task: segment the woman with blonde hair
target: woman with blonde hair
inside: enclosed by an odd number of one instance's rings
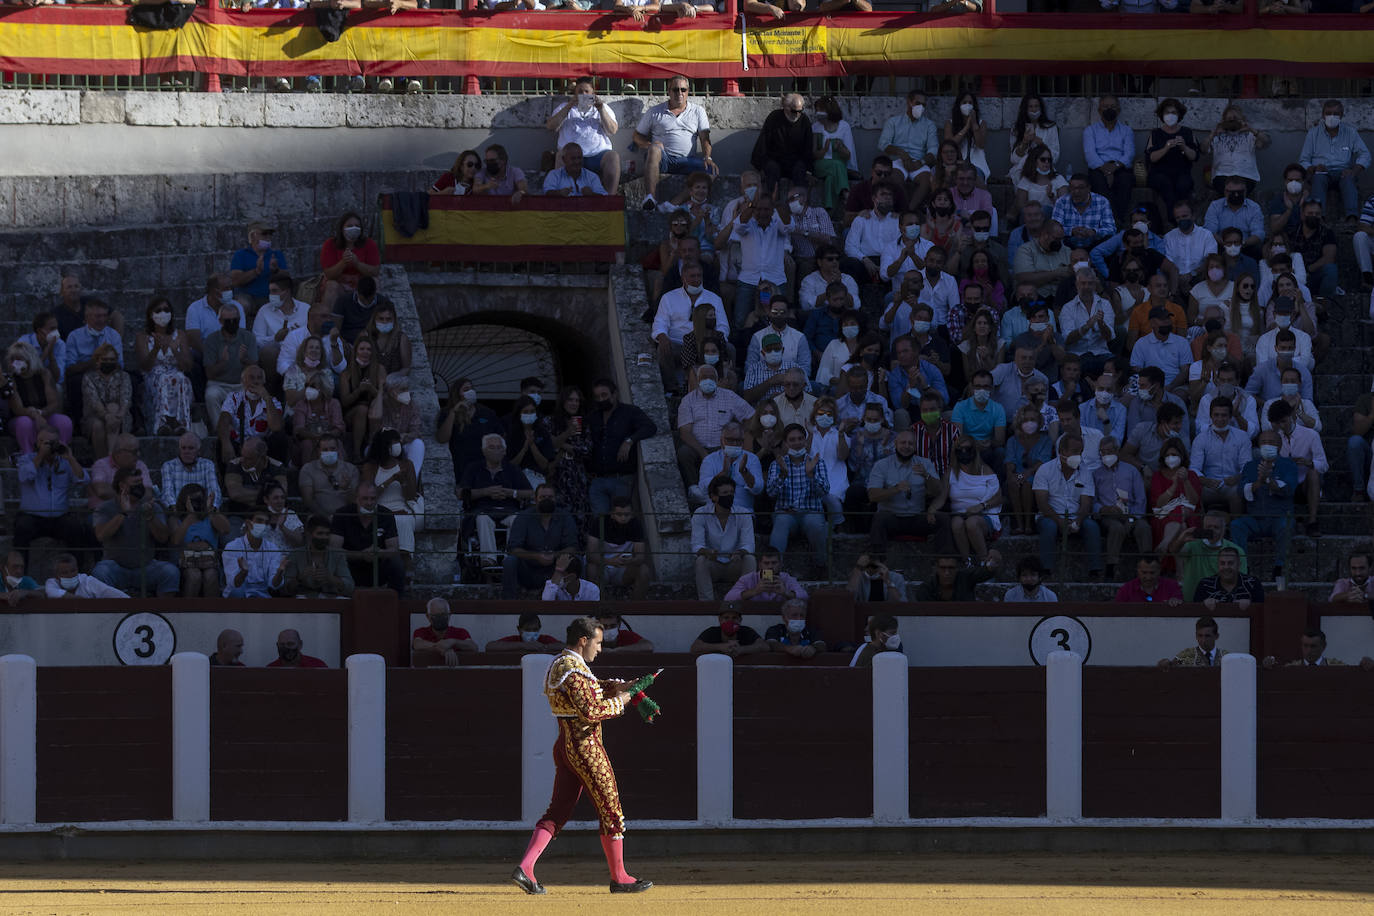
[[[835,398],[824,396],[816,398],[808,424],[809,444],[808,449],[810,456],[818,456],[825,466],[829,481],[829,492],[823,499],[832,526],[837,525],[843,520],[842,509],[843,500],[848,486],[848,470],[849,442],[839,429],[838,420],[838,406]]]
[[[11,427],[18,442],[21,454],[29,454],[35,451],[37,431],[45,425],[52,426],[62,444],[70,444],[74,428],[71,419],[60,412],[61,404],[52,376],[43,366],[38,350],[26,342],[19,341],[9,346],[4,374],[9,382],[10,393]]]
[[[353,447],[352,454],[356,460],[361,457],[368,433],[367,415],[372,403],[380,395],[385,375],[380,364],[375,357],[375,344],[370,338],[361,334],[354,342],[353,357],[339,377],[339,402]],[[455,411],[472,406],[460,399],[450,399],[450,410],[443,422],[450,423]],[[449,441],[441,425],[440,441]]]
[[[84,372],[81,380],[83,404],[82,421],[83,430],[91,441],[94,457],[98,459],[108,456],[109,440],[118,433],[132,433],[132,384],[129,374],[120,368],[118,361],[119,355],[113,345],[106,343],[96,348],[91,358],[96,370]]]

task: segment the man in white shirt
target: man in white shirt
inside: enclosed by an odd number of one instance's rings
[[[804,277],[800,283],[799,304],[800,311],[807,312],[818,308],[823,309],[828,307],[827,288],[831,282],[841,282],[849,294],[853,308],[858,309],[860,304],[860,294],[858,285],[853,278],[840,270],[840,251],[832,245],[823,245],[817,248],[816,259],[817,269]]]
[[[1232,362],[1225,361],[1218,367],[1213,381],[1205,390],[1198,403],[1194,424],[1194,435],[1202,433],[1211,423],[1211,402],[1218,397],[1229,399],[1232,405],[1231,425],[1253,440],[1261,428],[1260,417],[1256,398],[1244,390],[1238,383],[1238,370]]]
[[[60,598],[129,598],[127,594],[91,576],[79,573],[77,560],[72,554],[64,553],[55,558],[52,577],[46,580],[44,587],[46,597],[55,599]]]
[[[283,376],[295,362],[298,348],[309,337],[319,337],[324,345],[324,362],[333,372],[342,373],[347,366],[351,348],[341,340],[339,318],[331,313],[329,307],[323,304],[316,304],[308,310],[305,324],[289,332],[281,342],[276,362],[277,373]]]
[[[713,176],[720,174],[712,158],[709,120],[703,108],[688,100],[690,83],[685,76],[675,75],[668,82],[668,100],[646,110],[636,126],[633,141],[636,146],[647,150],[645,163],[646,195],[643,205],[644,210],[654,210],[657,205],[654,195],[661,174],[687,174],[704,170]],[[696,142],[700,144],[701,157],[692,156]]]
[[[740,244],[741,260],[734,309],[735,326],[743,326],[759,301],[761,287],[768,283],[775,291],[787,288],[786,256],[791,250],[791,239],[789,231],[776,214],[772,198],[768,194],[760,193],[751,201],[747,201],[740,209],[731,230],[730,240]]]
[[[1100,453],[1100,444],[1104,435],[1100,430],[1084,427],[1081,423],[1081,408],[1077,401],[1070,399],[1060,399],[1055,406],[1058,423],[1059,435],[1055,448],[1057,453],[1069,437],[1077,437],[1081,444],[1081,467],[1089,476],[1101,466]]]
[[[651,329],[651,337],[656,345],[661,372],[666,389],[676,389],[682,342],[687,332],[693,328],[692,313],[698,305],[711,305],[716,313],[716,330],[724,335],[729,333],[729,323],[720,297],[703,287],[701,264],[692,263],[683,268],[683,285],[666,293],[660,298]]]
[[[576,81],[573,99],[556,107],[546,124],[546,128],[557,132],[558,149],[565,149],[569,143],[577,144],[583,156],[583,168],[599,173],[603,186],[610,195],[617,195],[620,176],[620,159],[610,140],[620,128],[610,107],[596,95],[592,76],[582,76]]]
[[[920,301],[930,304],[934,312],[935,327],[946,326],[951,309],[960,304],[961,300],[957,282],[954,276],[943,271],[947,258],[945,248],[934,246],[926,253],[925,260],[924,283],[925,287],[920,296]]]
[[[259,310],[254,320],[252,331],[258,343],[260,364],[266,367],[275,366],[281,344],[290,332],[304,326],[310,308],[309,304],[294,298],[294,281],[287,275],[278,272],[269,283],[269,295],[267,303]],[[217,325],[206,334],[219,329]]]
[[[543,193],[547,196],[563,197],[606,196],[606,190],[594,172],[583,167],[583,156],[580,146],[573,141],[563,146],[562,155],[563,166],[550,171],[545,177],[543,185]]]
[[[1068,432],[1058,443],[1058,459],[1044,462],[1035,473],[1032,487],[1038,510],[1036,525],[1039,542],[1039,561],[1045,577],[1049,577],[1055,561],[1056,547],[1074,534],[1082,534],[1089,567],[1089,578],[1095,580],[1101,576],[1101,529],[1091,513],[1095,491],[1091,471],[1087,470],[1082,459],[1083,442],[1079,435]]]
[[[1176,266],[1179,276],[1179,289],[1186,294],[1202,277],[1202,265],[1207,255],[1218,251],[1215,235],[1194,224],[1191,202],[1180,200],[1174,206],[1176,228],[1168,232],[1164,238],[1166,257]]]
[[[1280,400],[1270,405],[1267,412],[1267,417],[1273,429],[1278,431],[1280,439],[1280,455],[1292,459],[1298,466],[1299,472],[1303,474],[1308,507],[1307,533],[1309,537],[1320,537],[1318,514],[1322,476],[1330,469],[1319,432],[1299,422],[1296,411],[1288,402]]]
[[[1100,373],[1105,363],[1112,356],[1110,345],[1114,335],[1114,312],[1109,302],[1097,293],[1098,282],[1096,274],[1089,267],[1076,271],[1075,280],[1078,295],[1064,304],[1058,314],[1059,327],[1064,336],[1064,349],[1080,355],[1084,374],[1092,379]]]
[[[919,215],[908,211],[899,216],[899,235],[882,251],[880,259],[880,277],[890,281],[894,298],[900,296],[902,282],[909,271],[919,271],[925,268],[925,257],[934,246],[930,241],[921,237],[921,223]]]
[[[598,585],[581,577],[581,562],[577,557],[564,554],[556,561],[554,570],[545,584],[541,596],[542,601],[599,601],[602,596]]]
[[[859,283],[881,283],[880,266],[882,255],[900,235],[899,218],[892,212],[894,196],[890,186],[881,185],[873,190],[874,208],[861,214],[852,223],[845,240],[845,257],[841,268]]]
[[[1297,307],[1291,298],[1281,297],[1274,304],[1275,326],[1260,336],[1255,346],[1255,364],[1274,361],[1276,357],[1276,336],[1284,329],[1292,333],[1296,341],[1294,361],[1309,371],[1313,369],[1315,364],[1312,348],[1312,338],[1308,333],[1292,325]]]
[[[229,598],[272,597],[273,590],[282,587],[289,552],[276,550],[267,537],[271,529],[269,511],[265,508],[254,510],[241,536],[232,540],[224,547],[221,557],[224,579],[223,596]]]
[[[709,503],[696,510],[692,515],[691,547],[694,554],[694,573],[699,601],[714,601],[714,583],[734,583],[744,575],[755,572],[753,513],[735,505],[736,483],[728,478],[716,477],[708,486]]]

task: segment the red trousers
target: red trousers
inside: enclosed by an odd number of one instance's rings
[[[614,772],[601,740],[600,725],[588,725],[575,719],[558,718],[559,736],[553,748],[553,757],[556,769],[554,788],[550,804],[537,826],[544,826],[556,835],[571,816],[584,788],[597,809],[601,835],[617,838],[624,837],[624,819]]]

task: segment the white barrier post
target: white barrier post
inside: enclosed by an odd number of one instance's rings
[[[348,708],[348,817],[350,822],[377,822],[385,820],[386,680],[386,660],[378,654],[358,654],[346,659]]]
[[[1047,814],[1050,818],[1077,819],[1082,817],[1082,658],[1076,652],[1054,651],[1048,655],[1046,669],[1046,690]]]
[[[173,805],[173,820],[205,823],[210,818],[210,721],[209,660],[206,655],[194,652],[181,652],[171,658],[172,675]]]
[[[1227,820],[1254,820],[1257,814],[1257,661],[1251,654],[1233,653],[1223,657],[1221,676],[1221,817]]]
[[[547,808],[553,790],[554,770],[551,751],[558,734],[558,726],[550,711],[543,689],[546,675],[554,657],[544,654],[528,654],[521,659],[522,685],[522,724],[521,803],[522,821],[532,825]]]
[[[873,656],[872,677],[873,714],[872,719],[873,810],[875,822],[889,823],[903,821],[910,817],[909,789],[909,667],[907,657],[899,652],[884,652]]]
[[[697,657],[697,820],[710,825],[723,825],[733,820],[733,660],[725,654],[708,654]]]
[[[34,658],[24,655],[13,654],[0,657],[0,824],[28,824],[36,821],[36,664]]]

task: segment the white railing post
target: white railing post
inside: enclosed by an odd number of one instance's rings
[[[554,658],[545,654],[528,654],[521,659],[522,687],[522,712],[521,803],[522,821],[532,825],[544,812],[552,795],[554,776],[552,748],[558,734],[558,727],[543,691],[546,674]]]
[[[1221,676],[1221,817],[1227,820],[1254,820],[1257,816],[1257,661],[1251,654],[1233,653],[1223,657]]]
[[[209,658],[201,652],[181,652],[172,657],[173,820],[204,823],[210,819],[210,721]]]
[[[697,657],[697,806],[698,820],[705,824],[718,825],[729,823],[734,818],[733,805],[734,778],[733,767],[733,660],[725,654],[708,654]]]
[[[1047,814],[1050,818],[1077,819],[1082,817],[1082,658],[1075,652],[1055,651],[1048,655],[1046,669],[1046,692]]]
[[[36,664],[34,658],[24,655],[13,654],[0,657],[0,824],[27,824],[36,822]]]
[[[374,654],[358,654],[346,659],[348,710],[348,817],[350,822],[379,822],[385,820],[386,777],[385,772],[386,726],[386,667],[384,657]]]
[[[883,652],[873,656],[872,677],[873,714],[872,718],[873,814],[876,822],[889,823],[903,821],[910,817],[909,787],[909,667],[906,655],[896,652]]]

